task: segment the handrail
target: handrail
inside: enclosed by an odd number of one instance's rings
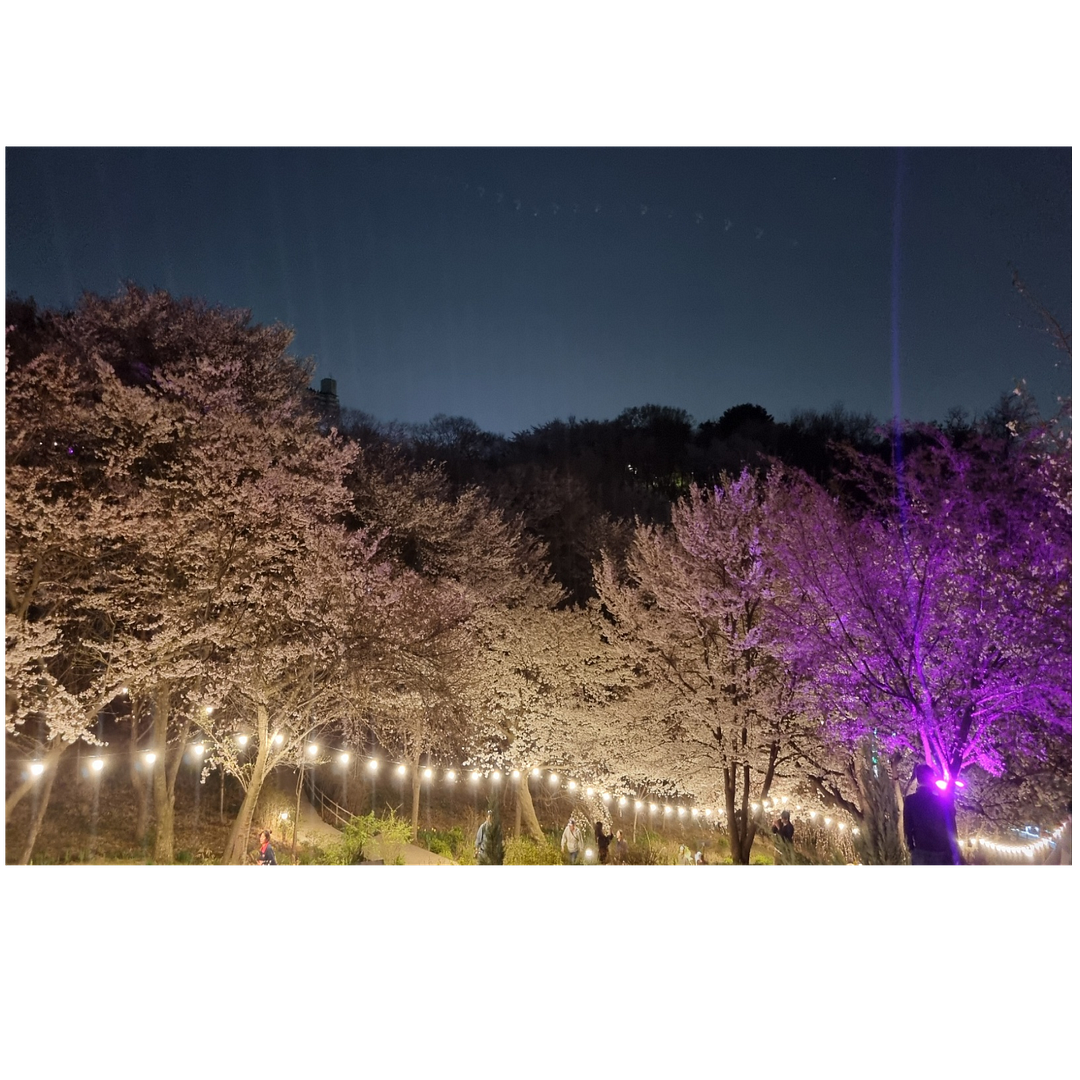
[[[323,821],[337,828],[341,828],[349,822],[353,816],[348,810],[325,795],[321,788],[312,785],[312,805]],[[333,821],[328,821],[328,817],[333,818]]]

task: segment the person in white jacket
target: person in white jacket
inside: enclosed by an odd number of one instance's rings
[[[563,831],[561,842],[561,850],[567,852],[571,864],[577,863],[581,847],[581,835],[572,817]]]

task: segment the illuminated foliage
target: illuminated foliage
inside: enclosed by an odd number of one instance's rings
[[[916,431],[913,449],[896,468],[865,456],[854,456],[839,498],[804,478],[793,479],[776,525],[773,553],[791,588],[774,605],[786,658],[809,679],[832,728],[852,747],[870,733],[888,750],[906,751],[953,778],[970,765],[1000,775],[1008,755],[1039,754],[1044,739],[1068,740],[1071,730],[1070,648],[1071,586],[1069,486],[1060,452],[1037,443],[976,438],[958,449],[937,432]]]
[[[692,488],[689,497],[673,507],[671,529],[639,525],[624,570],[606,556],[598,570],[599,599],[612,621],[608,635],[628,653],[656,697],[656,710],[638,721],[665,737],[658,743],[657,774],[678,779],[706,802],[723,801],[735,860],[746,864],[759,823],[752,806],[768,797],[778,770],[793,766],[792,734],[806,727],[796,685],[781,658],[767,617],[777,578],[765,552],[766,525],[776,485],[745,473],[712,489]],[[655,741],[655,735],[638,742],[639,751]]]

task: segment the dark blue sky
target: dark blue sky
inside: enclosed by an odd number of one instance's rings
[[[891,305],[898,152],[887,149],[290,149],[7,149],[7,289],[50,306],[71,304],[83,289],[112,294],[124,279],[253,311],[256,321],[281,321],[296,329],[295,350],[316,359],[317,377],[334,377],[342,403],[384,420],[425,421],[437,413],[468,416],[486,430],[510,433],[556,418],[610,418],[629,406],[650,403],[683,407],[699,422],[749,400],[786,420],[794,409],[843,406],[885,419],[893,410]],[[1067,149],[905,150],[900,181],[899,334],[902,415],[937,420],[953,405],[980,414],[1024,377],[1047,413],[1070,379],[1011,282],[1010,261],[1066,325],[1071,325],[1071,152]]]

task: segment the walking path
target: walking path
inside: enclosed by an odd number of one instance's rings
[[[376,835],[364,848],[364,858],[373,861],[381,860],[385,864],[395,864],[399,857],[405,865],[456,865],[454,861],[410,843],[384,841]],[[318,845],[325,845],[340,838],[340,831],[323,820],[309,800],[306,793],[301,796],[299,817],[297,823],[297,838],[300,843],[308,842]],[[285,792],[291,788],[295,793],[295,778],[290,775],[278,778],[278,787]]]

